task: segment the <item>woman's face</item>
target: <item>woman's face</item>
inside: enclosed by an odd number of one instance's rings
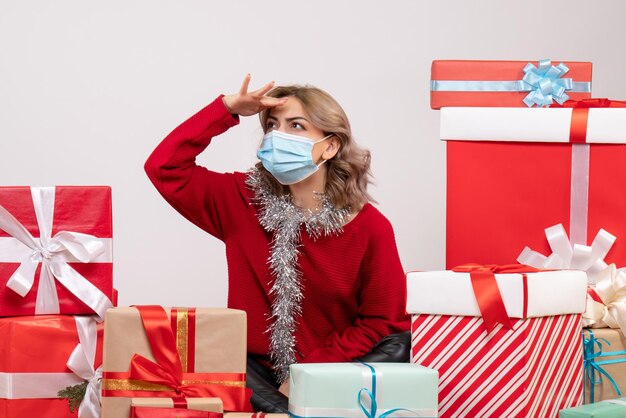
[[[324,131],[313,125],[310,121],[310,117],[304,109],[300,100],[295,97],[291,96],[283,105],[275,107],[271,110],[267,119],[264,129],[266,133],[275,130],[308,138],[312,141],[319,141],[325,137]],[[328,159],[333,157],[336,151],[332,152],[328,156],[329,147],[331,151],[338,147],[338,143],[337,138],[333,136],[324,141],[314,144],[312,152],[313,160],[316,162],[322,159]]]

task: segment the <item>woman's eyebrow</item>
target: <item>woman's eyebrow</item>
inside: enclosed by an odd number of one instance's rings
[[[309,122],[309,120],[302,116],[296,116],[294,117],[286,118],[286,121],[289,122],[296,120],[303,120]],[[278,121],[276,120],[279,120],[275,117],[270,115],[270,116],[267,117],[267,120],[271,120],[270,119]]]

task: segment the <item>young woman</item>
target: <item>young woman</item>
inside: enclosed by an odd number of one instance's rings
[[[248,92],[250,78],[247,74],[239,93],[220,97],[180,125],[163,140],[146,162],[145,170],[158,191],[176,210],[196,225],[225,243],[229,277],[228,307],[247,311],[248,325],[248,385],[253,391],[253,408],[267,412],[286,412],[289,364],[299,362],[347,362],[358,358],[372,361],[406,361],[408,357],[408,333],[389,335],[408,330],[409,322],[405,312],[405,281],[391,224],[370,202],[368,191],[370,154],[355,144],[345,112],[327,92],[308,86],[274,87],[273,82],[253,92]],[[215,136],[238,124],[240,117],[258,114],[265,134],[257,153],[260,162],[247,172],[217,173],[195,164],[195,157],[205,150]]]

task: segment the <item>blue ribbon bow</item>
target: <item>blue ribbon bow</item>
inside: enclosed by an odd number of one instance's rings
[[[583,352],[584,354],[583,363],[585,378],[589,380],[590,386],[590,401],[592,404],[595,400],[595,393],[594,386],[602,383],[603,376],[607,378],[616,391],[617,396],[621,396],[621,392],[616,382],[602,366],[612,364],[626,362],[626,357],[617,359],[596,361],[596,358],[619,356],[626,356],[626,350],[603,353],[603,342],[610,346],[610,342],[604,338],[596,339],[592,330],[587,329],[583,331]],[[585,338],[584,331],[589,332],[589,337]],[[597,379],[595,373],[598,372]],[[598,350],[596,353],[596,347]]]
[[[555,102],[562,104],[570,98],[565,91],[572,90],[573,82],[571,78],[561,78],[570,70],[565,64],[561,63],[556,66],[552,65],[551,60],[540,60],[537,68],[534,64],[529,63],[524,67],[523,71],[525,75],[519,82],[519,91],[529,91],[528,95],[522,100],[529,108],[535,105],[539,107],[548,106]]]
[[[385,418],[394,413],[400,411],[406,411],[414,413],[417,418],[419,414],[408,409],[402,408],[395,408],[387,411],[377,417],[376,415],[378,407],[376,400],[377,383],[376,382],[376,371],[374,367],[366,363],[358,361],[370,369],[372,376],[371,392],[368,388],[361,388],[358,393],[357,401],[361,409],[367,418]],[[362,394],[366,394],[370,400],[370,405],[369,410],[362,400]]]

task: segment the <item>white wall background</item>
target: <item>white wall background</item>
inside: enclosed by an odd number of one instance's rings
[[[0,185],[112,185],[114,194],[115,284],[120,291],[120,305],[150,303],[170,305],[222,306],[226,302],[227,278],[223,244],[184,220],[161,198],[143,173],[143,163],[151,151],[168,132],[219,94],[237,91],[246,72],[253,74],[253,87],[271,80],[281,83],[308,83],[324,88],[336,97],[348,113],[358,142],[372,151],[376,185],[372,191],[394,226],[404,269],[440,269],[444,266],[445,236],[445,147],[438,139],[438,113],[429,109],[429,72],[432,59],[518,59],[593,60],[595,97],[626,98],[623,19],[626,14],[626,3],[618,0],[490,1],[327,1],[119,1],[0,1]],[[216,140],[198,162],[218,171],[243,170],[252,165],[261,131],[254,116]]]

